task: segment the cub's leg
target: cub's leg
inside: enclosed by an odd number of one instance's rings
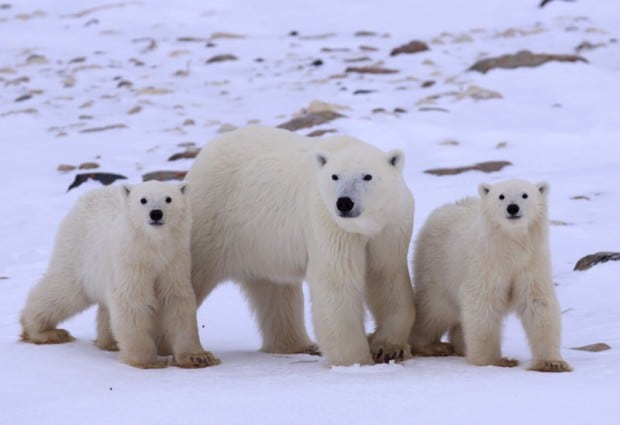
[[[424,288],[416,288],[415,293],[416,319],[409,338],[413,353],[422,356],[446,356],[453,355],[454,351],[452,343],[446,343],[441,341],[442,336],[453,326],[459,321],[458,309],[445,300],[440,299]]]
[[[80,312],[93,304],[87,296],[79,282],[68,278],[62,274],[46,274],[36,286],[30,292],[25,307],[22,312],[20,320],[23,330],[21,337],[23,341],[38,344],[53,344],[70,342],[74,339],[67,330],[57,328],[58,324]]]
[[[95,345],[102,350],[109,351],[118,351],[118,346],[116,341],[113,336],[111,329],[109,312],[106,306],[99,304],[97,315],[97,338],[95,341]]]
[[[263,339],[262,351],[272,353],[303,353],[320,355],[318,346],[309,339],[304,322],[304,302],[302,288],[300,283],[285,284],[277,283],[266,280],[249,280],[241,284],[255,313]]]

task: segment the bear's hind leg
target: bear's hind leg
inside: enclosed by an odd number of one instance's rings
[[[76,282],[67,280],[63,275],[46,275],[41,280],[32,290],[29,295],[25,306],[21,314],[20,320],[23,330],[21,336],[22,341],[38,344],[54,344],[70,342],[75,340],[68,331],[55,327],[60,323],[89,307],[92,303],[85,294],[82,287]]]
[[[440,301],[433,303],[426,298],[425,301],[421,301],[420,294],[416,294],[416,319],[410,334],[409,341],[413,354],[421,356],[449,356],[454,354],[453,344],[440,341],[442,337],[458,320],[457,309],[453,309],[452,306]]]
[[[266,280],[249,280],[241,284],[249,300],[252,308],[256,315],[263,340],[262,351],[272,353],[291,354],[302,353],[320,355],[318,346],[309,339],[304,322],[304,303],[302,287],[300,283],[286,284],[277,283]]]
[[[465,356],[466,351],[464,339],[462,325],[458,324],[451,327],[448,335],[448,339],[452,345],[453,351],[455,355],[460,356]]]

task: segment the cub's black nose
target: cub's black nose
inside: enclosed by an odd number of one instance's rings
[[[336,207],[337,206],[338,211],[345,213],[349,212],[353,209],[354,205],[354,202],[348,197],[341,197],[337,199]]]
[[[155,210],[151,210],[149,215],[152,220],[154,221],[158,221],[162,219],[163,218],[163,214],[162,210],[158,209],[153,209]]]
[[[511,215],[516,215],[519,211],[520,209],[518,205],[513,203],[514,204],[509,204],[507,207],[507,212]]]

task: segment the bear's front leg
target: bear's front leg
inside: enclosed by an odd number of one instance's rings
[[[131,366],[146,369],[167,367],[167,360],[158,357],[154,338],[155,330],[155,312],[157,308],[157,302],[154,295],[152,285],[139,281],[119,281],[117,286],[110,288],[108,295],[108,308],[110,315],[110,322],[112,333],[117,341],[119,350],[119,360]]]
[[[182,368],[200,368],[220,364],[220,360],[211,353],[204,351],[200,343],[196,315],[197,306],[195,296],[191,284],[189,267],[183,267],[183,264],[189,264],[189,254],[188,258],[178,259],[169,265],[158,280],[159,290],[159,298],[158,327],[157,331],[165,346],[171,347],[173,356],[173,364]]]
[[[310,288],[314,326],[320,350],[325,357],[329,365],[335,365],[344,366],[356,364],[364,365],[373,363],[366,335],[364,324],[364,257],[363,246],[348,246],[344,244],[334,246],[342,249],[338,252],[334,249],[327,248],[320,252],[319,258],[311,258],[309,263],[307,280]]]
[[[407,340],[415,319],[415,313],[413,293],[405,257],[400,267],[378,271],[370,270],[367,277],[366,296],[367,302],[377,325],[375,332],[369,336],[370,350],[373,356],[374,361],[378,363],[388,363],[392,360],[405,360],[411,357],[411,351]]]
[[[529,370],[545,372],[569,372],[574,369],[563,359],[560,353],[561,329],[561,311],[554,290],[552,280],[541,278],[526,287],[530,288],[525,294],[522,304],[517,310],[527,335],[533,356],[533,360]],[[525,287],[528,283],[522,283]]]

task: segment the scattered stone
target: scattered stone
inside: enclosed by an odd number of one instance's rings
[[[68,61],[70,62],[67,63],[71,64],[76,63],[82,63],[86,61],[86,57],[80,56],[82,57],[76,57]]]
[[[15,74],[16,72],[16,70],[12,68],[8,67],[3,67],[5,68],[0,68],[0,74]]]
[[[124,124],[120,123],[100,127],[96,127],[88,128],[78,131],[81,133],[90,133],[106,131],[108,130],[121,129],[127,128],[128,127]]]
[[[33,114],[38,113],[38,110],[34,108],[27,108],[25,109],[15,110],[11,110],[6,112],[0,113],[0,117],[4,117],[12,115],[23,114]]]
[[[106,173],[96,172],[98,173],[87,173],[77,174],[72,184],[68,187],[67,191],[79,186],[85,182],[89,180],[94,180],[99,182],[105,185],[110,185],[115,181],[119,179],[127,179],[127,177],[118,174]]]
[[[607,45],[604,43],[592,43],[586,40],[582,42],[577,46],[574,49],[576,53],[580,53],[583,51],[591,51],[601,47],[603,47]]]
[[[385,108],[381,107],[376,107],[378,108],[373,108],[371,112],[374,114],[382,113],[386,113],[387,112]]]
[[[85,163],[81,163],[78,168],[81,169],[87,169],[85,170],[91,169],[95,169],[99,168],[99,164],[94,162],[83,162]]]
[[[432,87],[432,86],[436,84],[436,81],[432,80],[426,80],[421,83],[421,87],[424,88]]]
[[[321,59],[317,59],[315,60],[310,64],[313,66],[317,66],[315,67],[321,66],[323,65],[323,61]]]
[[[357,63],[361,62],[370,61],[371,59],[371,58],[367,56],[363,56],[363,57],[352,58],[346,59],[343,61],[346,63]]]
[[[429,50],[429,46],[425,43],[420,41],[415,40],[408,43],[395,48],[391,51],[390,56],[395,56],[401,54],[412,54],[420,52]]]
[[[322,49],[321,47],[321,52],[329,53],[342,52],[348,52],[351,50],[348,48],[335,48],[323,47]]]
[[[318,129],[311,132],[306,135],[308,137],[320,137],[326,134],[332,133],[336,133],[338,131],[335,129]]]
[[[143,107],[139,105],[135,105],[137,106],[132,107],[128,112],[129,115],[135,114],[141,112],[142,108]]]
[[[456,146],[460,145],[460,142],[456,140],[446,140],[439,143],[440,145],[449,146]]]
[[[194,142],[189,141],[187,142],[182,142],[177,144],[177,146],[186,148],[193,147],[196,145]]]
[[[489,161],[475,164],[470,166],[466,166],[453,168],[442,168],[426,170],[425,169],[424,173],[430,174],[438,176],[453,175],[460,174],[469,171],[479,171],[487,173],[496,172],[502,169],[507,166],[512,165],[509,161]]]
[[[26,65],[43,65],[48,63],[48,61],[46,57],[38,54],[33,54],[29,56],[28,56],[26,60]]]
[[[465,98],[470,98],[476,100],[486,100],[493,99],[502,98],[502,96],[499,92],[473,85],[471,85],[457,95],[456,99],[461,100]]]
[[[445,108],[437,107],[422,107],[418,108],[418,111],[423,112],[433,111],[440,112],[449,112],[449,110]]]
[[[144,182],[145,181],[156,180],[161,181],[182,180],[186,177],[187,171],[156,171],[147,173],[142,176]]]
[[[0,280],[8,280],[9,278],[10,277],[4,276],[0,276]]]
[[[353,92],[353,95],[357,95],[370,94],[376,92],[376,90],[364,89],[358,89]]]
[[[552,225],[559,226],[571,226],[575,224],[559,220],[551,220],[548,222]]]
[[[192,159],[196,157],[200,151],[200,148],[194,147],[188,147],[182,152],[174,154],[168,158],[168,161],[173,161],[181,159]]]
[[[209,40],[206,38],[194,37],[188,36],[190,37],[178,37],[176,41],[179,42],[192,42],[205,43]]]
[[[155,50],[157,47],[157,42],[154,38],[148,37],[142,37],[140,38],[136,38],[131,40],[132,42],[137,43],[144,42],[148,42],[147,46],[142,50],[143,53],[147,53],[147,52]]]
[[[88,115],[84,114],[85,115],[80,115],[79,114],[78,119],[83,120],[90,120],[94,118],[92,115]]]
[[[586,346],[575,347],[571,347],[572,350],[576,350],[592,352],[598,352],[605,351],[611,349],[611,348],[608,344],[604,343],[593,343],[595,344],[584,345]]]
[[[238,127],[232,124],[224,123],[218,128],[217,133],[226,133],[232,131],[233,131],[238,128]]]
[[[397,107],[395,108],[394,108],[393,112],[397,114],[400,113],[407,113],[407,110],[403,108]]]
[[[126,87],[132,87],[133,85],[133,83],[127,80],[122,80],[117,84],[117,88]]]
[[[68,17],[79,18],[83,17],[95,12],[117,8],[123,8],[129,5],[141,4],[142,3],[129,1],[129,2],[109,4],[98,6],[92,7],[70,15],[67,15]]]
[[[309,128],[315,126],[340,118],[345,117],[345,115],[329,110],[324,110],[326,111],[310,112],[301,116],[292,119],[277,126],[279,128],[288,129],[286,130],[294,131],[305,128]]]
[[[325,33],[321,34],[314,35],[302,36],[298,37],[302,40],[319,40],[331,38],[335,37],[338,34],[334,33]]]
[[[579,195],[569,198],[572,200],[591,200],[591,198],[587,196],[583,195]]]
[[[129,61],[130,62],[135,66],[137,67],[144,66],[145,64],[144,62],[138,59],[134,58],[130,58]]]
[[[604,263],[608,261],[620,261],[620,252],[597,252],[597,253],[585,256],[578,261],[574,267],[574,271],[583,271],[588,269],[599,263]]]
[[[357,37],[375,37],[379,35],[376,32],[372,31],[361,30],[354,33],[354,36]]]
[[[246,38],[246,36],[241,34],[230,33],[222,32],[215,32],[211,34],[210,38],[211,40],[220,39],[242,39]]]
[[[229,54],[222,54],[220,55],[216,55],[210,58],[206,61],[207,64],[221,62],[230,61],[234,61],[238,59],[235,55]]]
[[[499,142],[496,146],[495,148],[498,149],[503,149],[507,147],[508,145],[508,143],[504,141],[503,142]]]
[[[307,113],[311,113],[327,111],[333,111],[348,110],[351,108],[347,106],[339,104],[330,103],[318,100],[313,100],[307,108],[303,108],[298,115],[303,115]]]
[[[27,93],[27,94],[22,95],[16,98],[15,101],[16,102],[20,102],[31,99],[32,98],[32,94],[31,93]]]
[[[184,70],[178,70],[172,75],[179,77],[187,77],[190,73],[190,71],[186,69]]]
[[[136,94],[139,95],[166,95],[172,93],[172,90],[165,88],[149,87],[148,87],[137,90]]]
[[[21,83],[26,83],[30,82],[30,78],[27,76],[22,76],[17,78],[9,80],[8,79],[5,83],[5,86],[16,85],[23,84]]]
[[[195,125],[195,121],[192,119],[189,118],[185,120],[184,121],[182,125],[185,126],[191,126]]]
[[[73,165],[67,164],[61,164],[57,166],[57,171],[64,173],[66,173],[75,170],[77,167]]]
[[[520,67],[537,67],[550,61],[569,62],[580,62],[589,63],[586,59],[580,56],[575,55],[549,54],[535,54],[527,50],[523,50],[513,54],[509,54],[491,58],[484,59],[477,62],[468,69],[470,71],[477,71],[481,73],[485,73],[495,68],[512,69]]]
[[[391,74],[398,73],[398,70],[380,67],[374,66],[370,66],[366,67],[350,67],[346,68],[345,73],[358,73],[379,74]]]
[[[360,45],[359,48],[359,50],[363,51],[372,52],[378,51],[379,49],[373,46],[365,45]]]

